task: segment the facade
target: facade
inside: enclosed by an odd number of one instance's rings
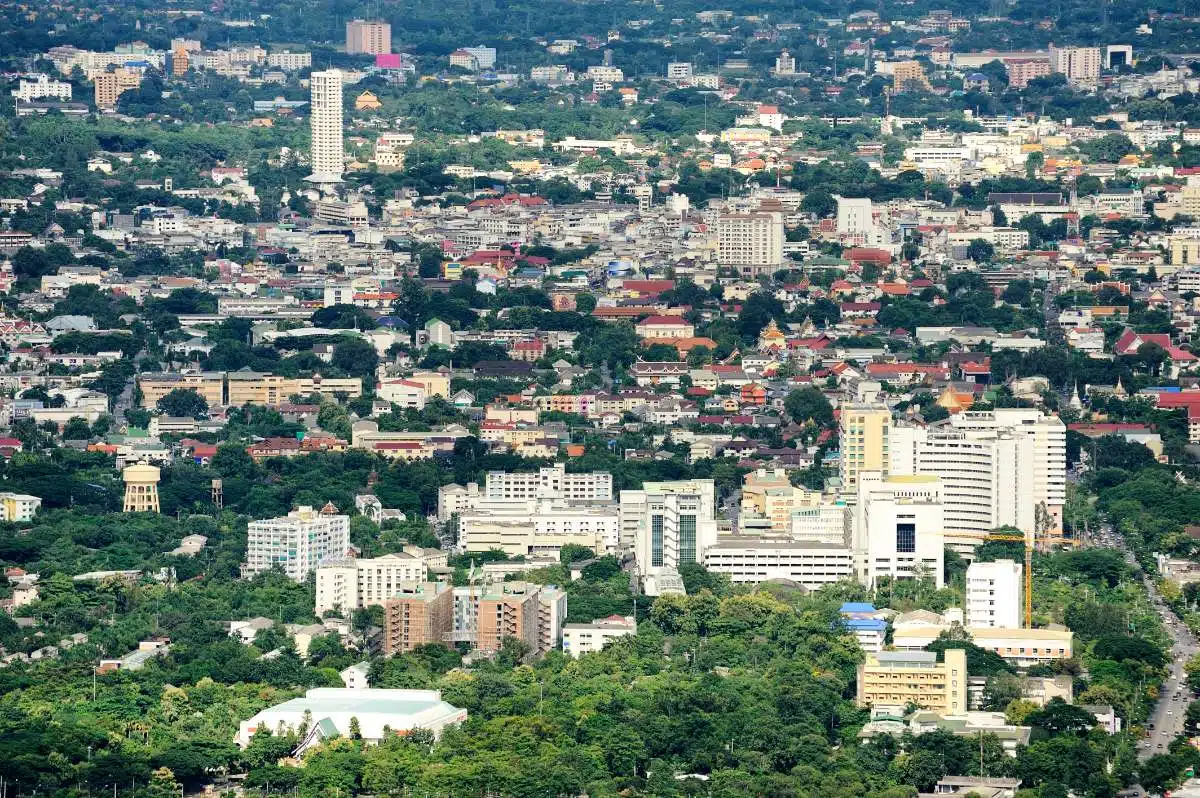
[[[683,564],[703,562],[703,552],[716,541],[715,500],[715,483],[711,480],[688,480],[669,482],[646,482],[641,490],[625,490],[620,492],[620,538],[622,548],[634,549],[639,572],[644,576],[666,570],[676,570]]]
[[[315,613],[319,616],[328,611],[347,612],[372,605],[381,605],[394,594],[400,585],[426,581],[430,568],[444,567],[446,563],[446,552],[406,545],[403,550],[370,559],[353,559],[327,563],[316,568],[316,588]]]
[[[339,69],[312,72],[310,76],[310,116],[311,138],[310,163],[312,171],[307,180],[316,183],[336,183],[341,181],[344,167],[343,120],[343,74]]]
[[[857,684],[857,702],[859,706],[884,705],[903,707],[911,704],[943,714],[960,714],[968,709],[966,654],[964,649],[948,649],[944,652],[945,662],[937,663],[937,653],[921,651],[904,651],[869,653],[858,667]]]
[[[1059,48],[1051,44],[1049,51],[1050,55],[1050,65],[1053,72],[1064,74],[1070,83],[1094,85],[1099,82],[1102,60],[1101,48],[1097,47],[1071,47]]]
[[[160,513],[158,490],[158,484],[160,480],[160,468],[144,463],[139,463],[125,467],[122,473],[125,489],[123,507],[123,512],[145,512]]]
[[[17,101],[28,102],[47,99],[59,100],[63,102],[70,101],[72,97],[72,86],[69,82],[56,80],[45,74],[38,74],[29,79],[23,79],[19,81],[17,89],[12,90],[12,95]]]
[[[98,110],[110,110],[115,109],[120,95],[126,91],[137,88],[141,81],[141,71],[119,67],[115,70],[96,73],[94,80],[94,101]]]
[[[615,507],[574,506],[560,501],[543,499],[523,501],[483,501],[470,511],[463,512],[459,519],[459,549],[465,552],[484,552],[495,549],[501,550],[510,556],[558,556],[563,546],[570,544],[585,546],[598,554],[617,551],[621,523]]]
[[[782,215],[775,213],[760,212],[741,214],[727,214],[720,216],[717,223],[718,259],[721,265],[737,269],[743,276],[754,277],[772,274],[783,266],[784,258],[783,250],[784,230]]]
[[[492,501],[507,500],[521,501],[531,499],[561,499],[572,502],[612,502],[612,475],[607,472],[567,473],[563,464],[559,463],[552,466],[540,468],[537,472],[513,472],[493,471],[486,474],[484,498]]]
[[[454,603],[453,588],[447,584],[421,581],[398,585],[391,596],[383,603],[385,620],[383,643],[383,652],[388,656],[409,652],[419,646],[430,644],[444,644],[450,637],[454,623]]]
[[[9,492],[0,492],[0,521],[9,522],[25,522],[32,521],[42,502],[41,498],[36,496]]]
[[[965,609],[967,625],[973,627],[1016,629],[1020,627],[1020,614],[1023,566],[1011,560],[1000,560],[992,562],[972,562],[966,573]]]
[[[853,546],[859,582],[873,588],[881,578],[900,579],[922,577],[932,579],[939,589],[944,585],[944,513],[941,481],[935,476],[897,476],[886,478],[877,472],[864,472],[859,483]]]
[[[587,623],[566,624],[563,628],[562,647],[564,654],[573,658],[577,658],[586,654],[601,651],[610,640],[636,634],[637,628],[636,618],[630,616],[614,615]]]
[[[856,497],[858,490],[859,474],[865,471],[880,472],[885,478],[890,470],[889,439],[892,419],[890,410],[885,405],[859,404],[842,405],[839,426],[841,451],[840,468],[841,487],[847,498]]]
[[[716,543],[704,549],[703,564],[708,570],[728,575],[734,584],[753,584],[773,580],[792,582],[811,590],[843,580],[853,579],[855,575],[855,557],[847,544],[836,544],[792,541],[781,537],[758,537],[746,535],[720,536]]]
[[[319,511],[309,506],[302,506],[283,517],[252,521],[248,526],[248,546],[245,573],[251,575],[280,567],[288,577],[298,582],[304,581],[311,572],[325,562],[344,558],[350,547],[349,536],[349,516],[338,514],[332,505],[327,505]]]
[[[345,49],[347,54],[369,54],[374,55],[391,53],[391,24],[386,22],[357,19],[346,22],[346,38]]]
[[[1010,87],[1019,89],[1027,87],[1031,80],[1049,76],[1051,72],[1051,65],[1049,60],[1044,58],[1034,59],[1013,59],[1005,61]]]
[[[476,647],[482,651],[498,651],[505,637],[513,637],[525,643],[533,653],[540,650],[542,636],[539,628],[540,606],[538,585],[520,582],[507,582],[499,584],[479,597],[476,624]]]
[[[838,196],[837,201],[837,233],[842,234],[868,234],[874,229],[873,206],[872,201],[868,198],[847,198]]]

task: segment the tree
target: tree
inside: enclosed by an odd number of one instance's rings
[[[373,345],[361,339],[348,339],[337,343],[334,347],[332,357],[332,365],[349,375],[373,380],[379,361],[378,355]]]
[[[1026,716],[1026,723],[1033,727],[1042,729],[1052,736],[1064,734],[1084,734],[1096,725],[1096,717],[1082,708],[1067,703],[1060,698],[1055,697],[1045,707]]]
[[[592,549],[581,545],[568,543],[563,545],[560,550],[560,562],[564,565],[569,565],[574,562],[592,559],[595,557],[595,553]]]
[[[580,292],[575,295],[576,311],[582,314],[589,314],[595,309],[597,302],[595,296],[589,293]]]
[[[837,211],[837,202],[835,197],[828,191],[818,189],[807,193],[801,203],[800,208],[803,212],[815,215],[820,218],[828,217]]]
[[[312,321],[315,326],[323,328],[365,330],[374,330],[377,326],[377,322],[366,310],[351,304],[335,304],[318,310],[312,315]]]
[[[71,417],[64,426],[62,434],[63,440],[88,440],[92,435],[91,428],[85,419],[78,417]]]
[[[967,248],[967,256],[976,263],[989,262],[994,258],[995,252],[995,247],[991,242],[978,238],[970,241]]]
[[[822,392],[812,386],[791,391],[785,399],[784,403],[785,409],[795,423],[806,423],[811,422],[820,427],[832,426],[834,418],[832,405]]]
[[[157,401],[156,407],[168,416],[197,418],[206,415],[208,408],[207,401],[194,389],[175,388]]]

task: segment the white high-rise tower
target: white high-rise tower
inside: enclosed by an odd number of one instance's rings
[[[310,81],[311,98],[310,109],[311,139],[310,158],[312,173],[306,180],[320,184],[341,182],[344,165],[343,122],[343,74],[339,69],[311,72]]]

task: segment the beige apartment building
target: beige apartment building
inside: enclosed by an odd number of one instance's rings
[[[103,110],[110,110],[116,107],[119,96],[126,91],[137,88],[141,81],[141,75],[139,71],[122,68],[118,68],[114,71],[97,73],[94,80],[94,98],[97,108]]]
[[[883,405],[849,404],[841,407],[840,428],[841,455],[840,474],[844,496],[853,497],[857,494],[860,472],[880,472],[885,479],[890,472],[889,439],[892,418],[890,409]]]
[[[945,661],[939,664],[936,653],[923,651],[900,651],[867,653],[864,662],[859,664],[857,675],[857,702],[860,706],[881,705],[904,707],[911,704],[945,715],[959,715],[968,710],[966,654],[964,649],[949,649],[944,652]]]
[[[346,53],[351,54],[385,54],[391,52],[391,25],[386,22],[370,21],[358,19],[346,22]]]
[[[408,652],[419,646],[434,643],[444,643],[453,630],[455,613],[453,588],[445,583],[413,582],[400,585],[393,597],[384,602],[385,623],[383,649],[386,656]]]
[[[297,395],[305,397],[315,394],[330,398],[342,395],[353,399],[362,395],[362,382],[360,378],[329,378],[316,374],[306,377],[292,378],[266,373],[240,371],[236,372],[166,373],[147,373],[139,376],[138,385],[141,391],[141,406],[153,408],[159,400],[175,389],[194,390],[203,397],[210,406],[240,406],[247,404],[275,406],[289,402],[291,397]]]
[[[219,406],[224,404],[224,372],[197,372],[195,373],[144,373],[138,376],[138,384],[141,394],[141,407],[155,408],[158,401],[175,389],[193,390],[206,400],[209,406]]]

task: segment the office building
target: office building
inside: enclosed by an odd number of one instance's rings
[[[312,172],[305,180],[321,184],[341,182],[344,166],[343,121],[343,73],[338,69],[312,72],[310,76],[310,127],[311,131],[310,164]]]
[[[343,614],[372,605],[382,605],[401,585],[428,580],[430,568],[446,568],[447,556],[444,551],[406,545],[401,552],[394,552],[372,559],[349,559],[330,562],[316,568],[315,614],[319,616],[330,610]]]
[[[637,626],[635,618],[631,616],[612,615],[589,623],[568,624],[563,627],[562,644],[563,653],[572,658],[577,658],[586,654],[601,651],[610,640],[636,634]]]
[[[871,233],[874,229],[873,207],[872,202],[869,198],[849,198],[838,196],[836,200],[837,204],[837,233],[842,234],[858,234],[863,235]]]
[[[467,710],[455,707],[442,700],[440,692],[434,690],[326,688],[315,688],[307,691],[305,695],[265,709],[239,724],[236,743],[246,749],[260,726],[274,732],[298,732],[303,726],[308,730],[294,752],[296,756],[332,737],[351,738],[351,725],[356,725],[364,743],[379,744],[389,732],[402,735],[417,729],[427,730],[439,738],[446,727],[463,723],[467,718]]]
[[[948,649],[944,652],[945,662],[937,663],[937,653],[921,651],[887,651],[866,654],[864,662],[858,666],[857,683],[857,702],[859,706],[878,705],[905,707],[911,704],[943,714],[959,714],[968,710],[966,652],[962,649]]]
[[[967,625],[978,628],[982,627],[1016,629],[1021,626],[1020,609],[1021,605],[1023,566],[1011,560],[1004,559],[992,562],[972,562],[966,573],[965,608]]]
[[[452,633],[454,621],[454,603],[453,588],[448,584],[419,581],[397,585],[388,599],[383,602],[384,620],[383,650],[386,657],[408,652],[419,646],[430,644],[445,644]]]
[[[715,499],[715,483],[711,480],[688,480],[668,482],[646,482],[641,490],[623,490],[620,494],[620,532],[622,549],[634,549],[639,573],[643,576],[656,574],[664,570],[677,570],[683,564],[702,563],[705,549],[716,542]]]
[[[839,426],[841,455],[839,473],[843,495],[851,499],[857,497],[859,474],[865,471],[880,472],[885,478],[890,469],[889,439],[892,421],[891,412],[885,405],[867,404],[846,404],[841,407]]]
[[[518,501],[511,500],[481,501],[473,509],[462,512],[459,518],[459,549],[464,552],[486,552],[494,549],[503,551],[510,556],[558,556],[563,546],[570,544],[585,546],[600,555],[616,551],[619,545],[620,519],[616,508],[610,505],[594,507],[572,505],[558,500],[535,499]]]
[[[386,22],[357,19],[346,22],[346,40],[345,49],[347,54],[369,54],[374,55],[391,53],[391,24]]]
[[[1073,632],[1063,628],[1011,629],[958,625],[976,646],[995,653],[1010,663],[1023,667],[1048,663],[1073,657]],[[950,610],[943,616],[925,611],[916,611],[898,616],[893,620],[892,645],[898,651],[921,651],[943,633],[951,630],[959,620]]]
[[[41,498],[36,496],[9,492],[0,492],[0,521],[9,522],[25,522],[32,521],[42,502]]]
[[[139,463],[125,467],[122,473],[125,488],[123,506],[123,512],[160,512],[158,485],[160,478],[160,468],[144,463]]]
[[[859,582],[873,589],[881,578],[897,579],[926,578],[940,588],[944,585],[944,510],[941,495],[941,482],[937,477],[920,475],[885,477],[878,472],[864,472],[859,482],[853,545]]]
[[[308,506],[302,506],[283,517],[251,521],[248,527],[247,562],[243,572],[249,576],[279,567],[290,578],[298,582],[304,581],[317,567],[326,562],[345,558],[350,549],[348,516],[340,514],[331,503],[318,510]]]
[[[1060,48],[1051,44],[1049,50],[1051,70],[1063,74],[1072,84],[1096,85],[1099,81],[1102,60],[1101,47],[1068,47]]]
[[[721,266],[733,268],[746,277],[770,275],[782,268],[784,257],[783,251],[784,233],[782,214],[767,212],[739,214],[723,214],[717,220],[718,261]]]

